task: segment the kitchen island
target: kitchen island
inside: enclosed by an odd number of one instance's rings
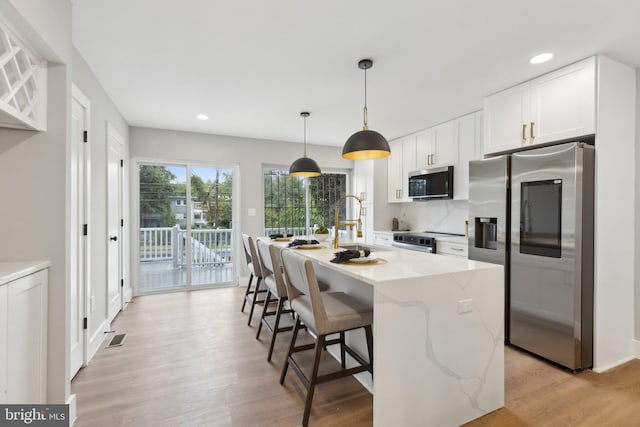
[[[374,394],[374,426],[458,426],[504,406],[504,291],[502,266],[395,248],[365,245],[373,250],[371,256],[379,258],[384,263],[351,265],[330,263],[334,250],[326,246],[320,249],[295,249],[300,253],[313,260],[318,278],[329,284],[331,290],[341,290],[372,302],[374,309],[374,382],[366,372],[358,377]],[[348,339],[349,344],[366,355],[362,337],[354,333]]]

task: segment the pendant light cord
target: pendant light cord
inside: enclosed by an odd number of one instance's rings
[[[364,123],[363,130],[368,130],[368,119],[367,98],[367,70],[365,67],[364,72],[364,101],[365,99],[364,106]]]
[[[306,144],[306,116],[303,116],[304,122],[304,155],[305,159],[307,157]]]

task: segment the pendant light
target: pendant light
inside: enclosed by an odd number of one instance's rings
[[[366,160],[382,158],[390,155],[391,153],[389,145],[386,139],[380,133],[368,129],[368,119],[366,83],[366,70],[372,67],[373,63],[371,59],[361,59],[357,66],[365,71],[365,88],[364,121],[363,130],[355,133],[347,140],[343,148],[342,157],[351,160]]]
[[[289,176],[303,176],[310,177],[317,176],[321,175],[321,170],[317,163],[311,158],[307,157],[306,146],[306,118],[311,114],[308,112],[301,112],[300,115],[304,120],[304,156],[294,161],[291,165],[289,171]]]

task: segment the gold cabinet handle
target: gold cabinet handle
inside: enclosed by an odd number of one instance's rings
[[[533,139],[535,138],[534,133],[534,124],[536,123],[532,122],[530,124],[530,138]]]
[[[526,124],[522,124],[522,140],[525,141],[526,139],[526,129],[527,125]]]

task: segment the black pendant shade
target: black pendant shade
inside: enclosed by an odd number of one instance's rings
[[[358,67],[365,71],[365,89],[364,93],[365,97],[364,110],[364,123],[363,130],[355,133],[347,140],[343,148],[342,157],[351,160],[365,160],[376,159],[386,157],[391,154],[390,147],[384,136],[377,132],[368,129],[367,91],[366,90],[366,70],[372,67],[373,63],[371,59],[363,59],[358,62]]]
[[[320,168],[317,163],[306,155],[306,118],[311,114],[307,112],[301,112],[300,115],[304,120],[304,156],[294,161],[291,165],[289,171],[289,176],[300,176],[307,177],[320,176],[321,172]]]
[[[301,157],[293,162],[290,167],[289,171],[289,175],[296,176],[306,176],[308,177],[321,175],[321,170],[317,163],[312,159],[308,157]]]
[[[351,160],[365,160],[382,158],[390,155],[390,147],[387,141],[380,133],[370,130],[363,130],[355,133],[347,140],[343,148],[342,157]]]

